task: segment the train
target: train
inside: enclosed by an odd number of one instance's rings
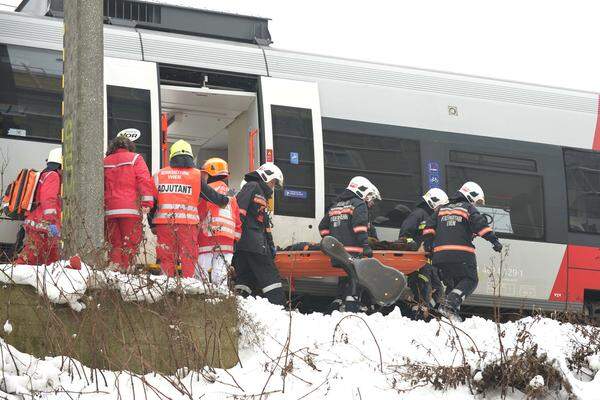
[[[383,199],[374,211],[374,224],[380,239],[396,241],[402,217],[397,208],[412,208],[429,187],[441,187],[451,194],[465,181],[474,180],[485,190],[486,204],[480,210],[493,217],[493,229],[509,248],[507,257],[501,261],[486,242],[476,239],[480,286],[465,304],[548,310],[581,310],[594,313],[600,304],[600,101],[597,93],[398,66],[272,48],[265,19],[150,4],[127,0],[132,12],[110,10],[114,0],[105,0],[106,22],[104,26],[105,143],[125,128],[137,133],[136,145],[154,174],[165,163],[168,144],[183,138],[191,143],[198,161],[215,156],[229,160],[232,186],[239,186],[246,172],[269,160],[278,164],[285,176],[285,188],[274,195],[274,241],[282,248],[297,242],[319,242],[318,224],[326,208],[354,175],[366,176],[380,189]],[[63,25],[60,12],[26,13],[24,8],[18,12],[0,12],[0,169],[3,189],[21,168],[42,168],[48,150],[61,144],[61,126]],[[336,289],[337,277],[311,277],[294,282],[295,292],[326,296]],[[0,240],[6,248],[14,242],[19,222],[1,220]],[[190,18],[217,19],[219,32],[193,32]],[[166,18],[167,12],[176,12],[180,19]]]

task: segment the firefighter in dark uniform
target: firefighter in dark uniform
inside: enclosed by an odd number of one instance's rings
[[[424,240],[422,234],[427,220],[435,210],[448,203],[448,196],[444,191],[438,188],[432,188],[422,196],[422,200],[411,213],[406,217],[401,226],[399,236],[399,240],[408,244],[411,251],[419,251]],[[431,259],[418,271],[414,272],[408,276],[408,284],[412,291],[418,304],[412,306],[414,317],[418,318],[422,313],[429,308],[435,309],[439,305],[442,298],[444,289],[442,284],[436,267],[431,264]],[[432,247],[428,243],[425,247]]]
[[[427,221],[423,234],[426,239],[430,236],[434,238],[432,259],[433,265],[441,270],[443,280],[446,286],[446,301],[440,308],[441,313],[451,318],[459,319],[458,314],[461,305],[465,298],[472,294],[478,284],[478,279],[475,252],[475,247],[472,242],[474,236],[479,236],[490,242],[493,246],[494,251],[500,252],[503,246],[488,225],[486,218],[480,214],[475,205],[485,205],[483,191],[479,185],[473,182],[466,182],[450,200],[448,204],[439,208]]]
[[[319,229],[321,237],[332,236],[341,242],[348,253],[355,257],[372,257],[373,253],[368,241],[369,231],[369,210],[374,204],[375,200],[382,200],[379,191],[369,180],[363,177],[357,176],[352,179],[347,187],[338,197],[328,210],[319,225]],[[358,311],[359,301],[355,293],[350,293],[350,279],[345,277],[339,280],[339,298],[334,301],[334,307],[347,311]],[[339,267],[336,262],[332,260],[333,265]]]
[[[239,208],[242,225],[242,234],[236,245],[233,261],[236,275],[234,290],[239,294],[246,296],[252,294],[254,288],[272,303],[280,305],[284,305],[284,294],[280,277],[274,263],[276,251],[271,232],[272,227],[268,211],[268,201],[272,196],[275,186],[283,186],[283,175],[280,169],[272,163],[265,163],[255,171],[245,175],[245,183],[236,197]]]

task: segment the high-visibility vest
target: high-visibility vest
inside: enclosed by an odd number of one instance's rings
[[[231,198],[230,201],[226,207],[222,208],[210,202],[207,202],[207,213],[206,217],[202,222],[201,230],[204,235],[208,237],[225,237],[234,240],[238,240],[240,237],[240,233],[236,233],[236,219],[240,218],[234,214],[239,212],[235,198]],[[208,184],[216,191],[225,195],[229,189],[224,182],[218,181]]]
[[[185,168],[167,167],[160,170],[155,174],[154,179],[158,194],[157,203],[157,210],[153,220],[154,224],[199,224],[198,204],[201,192],[201,171],[194,168]]]

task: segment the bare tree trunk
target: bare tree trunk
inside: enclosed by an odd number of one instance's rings
[[[88,261],[92,260],[96,261],[104,240],[103,158],[104,132],[103,36],[103,2],[99,0],[66,0],[64,4],[64,105],[63,128],[63,227],[62,236],[66,257],[78,254]]]

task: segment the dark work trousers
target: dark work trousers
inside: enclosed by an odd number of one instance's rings
[[[275,266],[271,256],[251,252],[239,250],[235,252],[232,263],[236,273],[234,290],[240,294],[245,295],[251,295],[253,291],[268,299],[273,304],[284,305],[284,294],[281,279]]]
[[[349,301],[353,301],[358,300],[354,297],[358,297],[361,291],[360,286],[356,280],[355,285],[353,288],[352,279],[350,276],[348,271],[336,260],[332,259],[331,261],[333,267],[342,269],[346,272],[347,276],[342,276],[338,278],[338,299],[344,302]],[[354,258],[359,258],[359,254],[355,253],[348,253]]]
[[[475,263],[462,262],[458,263],[450,263],[436,264],[433,266],[439,268],[442,275],[442,279],[446,286],[446,304],[455,310],[459,310],[461,305],[465,298],[472,294],[477,287],[478,283],[477,267]]]
[[[412,292],[413,292],[415,301],[421,304],[425,304],[429,307],[435,308],[443,300],[444,288],[438,273],[438,269],[430,264],[425,264],[422,268],[408,275],[408,284]]]
[[[436,307],[437,305],[441,304],[444,298],[444,291],[445,289],[440,277],[439,269],[429,263],[427,268],[430,279],[432,291],[431,299],[430,304],[432,307]]]

